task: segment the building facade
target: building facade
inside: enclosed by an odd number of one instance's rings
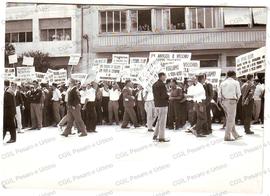
[[[78,66],[74,67],[76,71],[87,72],[91,71],[91,64],[95,58],[107,58],[109,63],[114,53],[128,54],[132,57],[148,57],[150,52],[164,51],[177,52],[192,52],[192,60],[200,60],[201,67],[220,67],[224,73],[229,69],[234,69],[235,63],[235,57],[255,49],[265,46],[266,36],[266,8],[233,7],[191,7],[129,6],[95,6],[85,5],[81,6],[71,5],[34,5],[28,6],[15,6],[7,7],[7,16],[6,41],[14,43],[17,53],[21,53],[29,50],[40,50],[44,52],[48,52],[52,58],[52,63],[58,66],[67,66],[68,58],[70,54],[77,53],[81,53],[81,60]],[[22,32],[26,32],[23,39],[20,38]],[[18,33],[17,37],[13,33],[13,32]]]

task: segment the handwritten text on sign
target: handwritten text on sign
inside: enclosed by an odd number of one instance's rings
[[[236,71],[237,77],[243,76],[249,74],[253,74],[257,72],[265,70],[265,63],[266,47],[263,47],[258,49],[242,55],[236,57]]]

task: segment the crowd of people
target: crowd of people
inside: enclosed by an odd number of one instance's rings
[[[233,141],[241,137],[235,129],[235,125],[243,125],[246,134],[254,134],[249,125],[256,123],[263,123],[264,115],[264,79],[254,79],[253,75],[248,75],[244,78],[238,79],[234,71],[229,71],[225,80],[221,83],[219,88],[215,89],[207,80],[206,74],[203,73],[182,82],[172,79],[167,81],[165,73],[159,73],[159,79],[150,90],[146,90],[140,84],[135,84],[128,79],[125,83],[117,82],[92,82],[81,84],[80,82],[70,78],[67,85],[53,83],[50,85],[45,82],[40,83],[34,80],[31,84],[20,84],[6,80],[4,82],[4,120],[3,139],[9,131],[11,138],[7,143],[11,143],[16,142],[16,133],[23,133],[28,130],[39,130],[48,126],[58,127],[62,136],[67,137],[71,134],[75,134],[72,128],[77,131],[80,137],[87,136],[88,133],[96,133],[96,127],[100,125],[120,125],[122,129],[127,129],[131,126],[138,127],[147,127],[148,132],[153,132],[153,139],[162,142],[167,142],[170,140],[165,137],[165,129],[176,130],[184,130],[188,133],[192,133],[197,137],[205,137],[212,133],[212,123],[219,123],[225,130],[224,141]],[[189,124],[189,128],[185,130],[186,124]]]

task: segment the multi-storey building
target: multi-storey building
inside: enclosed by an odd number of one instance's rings
[[[97,6],[85,5],[81,6],[69,5],[35,5],[28,6],[7,7],[7,28],[6,41],[14,42],[17,53],[19,53],[30,50],[40,50],[49,53],[56,65],[67,66],[68,56],[73,53],[80,53],[82,57],[79,65],[76,70],[86,72],[90,70],[91,64],[94,58],[108,58],[110,63],[113,53],[120,53],[128,54],[132,57],[148,57],[149,52],[156,51],[187,52],[191,52],[193,60],[200,60],[201,67],[220,67],[224,73],[229,69],[234,69],[235,63],[235,57],[265,45],[266,35],[266,8],[234,7],[198,7],[192,6],[188,7],[133,6]]]

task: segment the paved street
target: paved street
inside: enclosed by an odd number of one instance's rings
[[[127,129],[122,129],[118,126],[97,126],[98,133],[91,133],[87,137],[79,138],[77,134],[72,135],[67,138],[60,136],[59,129],[51,127],[44,128],[40,131],[27,131],[23,134],[19,134],[15,144],[5,144],[1,153],[2,175],[4,180],[2,184],[7,188],[37,188],[66,189],[78,189],[96,191],[133,191],[137,190],[144,191],[219,191],[256,193],[261,190],[262,175],[261,171],[262,165],[262,156],[263,128],[259,125],[253,125],[251,129],[255,131],[255,135],[244,135],[242,126],[236,128],[244,137],[236,142],[223,142],[224,130],[220,129],[221,125],[213,124],[214,133],[206,138],[197,138],[190,134],[180,131],[166,131],[166,136],[172,140],[168,143],[158,143],[152,141],[152,133],[147,132],[147,128]],[[10,139],[8,134],[6,140]]]

